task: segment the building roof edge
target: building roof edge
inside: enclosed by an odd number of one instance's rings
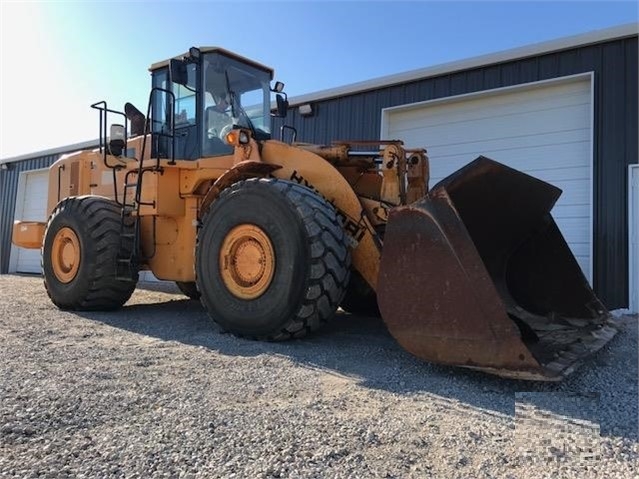
[[[639,35],[639,23],[629,23],[625,24],[533,44],[465,59],[390,75],[306,94],[289,98],[289,102],[291,106],[339,97],[417,80],[490,65],[564,50]]]

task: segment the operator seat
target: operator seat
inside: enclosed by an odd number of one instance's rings
[[[229,145],[218,136],[223,128],[231,123],[231,119],[227,114],[217,111],[214,106],[210,106],[205,109],[204,122],[205,126],[203,156],[213,156],[228,155],[233,153],[233,147]]]

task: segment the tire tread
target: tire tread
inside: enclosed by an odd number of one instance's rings
[[[350,275],[350,250],[348,249],[344,231],[339,223],[335,210],[332,206],[311,189],[288,181],[270,179],[271,184],[295,206],[309,235],[309,239],[312,261],[309,283],[297,314],[282,328],[279,334],[268,337],[265,339],[276,341],[302,337],[317,330],[331,319],[345,294]],[[332,281],[332,286],[327,283]]]
[[[121,209],[116,203],[103,197],[93,196],[69,197],[59,203],[49,218],[47,226],[47,230],[51,227],[54,219],[61,214],[67,214],[75,217],[86,223],[89,234],[87,241],[94,245],[82,254],[92,255],[85,261],[95,261],[94,267],[90,269],[87,277],[82,280],[89,282],[86,294],[79,298],[60,298],[54,291],[45,274],[44,284],[48,295],[53,302],[62,309],[75,310],[112,310],[120,307],[131,297],[137,282],[133,279],[128,281],[116,278],[116,259],[120,246],[120,219]],[[41,259],[43,271],[46,252],[43,245]],[[133,241],[129,240],[124,241],[125,248],[131,249]],[[132,230],[132,226],[128,225],[124,227]]]

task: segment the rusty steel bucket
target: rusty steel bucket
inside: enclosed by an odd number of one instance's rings
[[[377,292],[380,310],[390,332],[407,351],[428,361],[477,369],[504,377],[539,380],[558,380],[570,373],[585,357],[601,348],[617,332],[612,317],[594,294],[550,213],[561,192],[557,187],[484,157],[479,158],[440,182],[422,199],[410,205],[392,209],[386,229]]]

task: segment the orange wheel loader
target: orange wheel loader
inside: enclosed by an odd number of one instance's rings
[[[336,142],[327,146],[272,140],[271,115],[285,116],[288,104],[281,82],[272,85],[272,69],[220,48],[192,48],[184,55],[151,65],[152,84],[146,115],[127,102],[123,112],[109,109],[105,101],[92,105],[100,116],[100,148],[64,155],[50,167],[48,204],[49,218],[46,223],[15,222],[12,242],[21,247],[41,248],[45,288],[53,303],[64,310],[107,310],[121,307],[135,291],[139,270],[150,270],[158,279],[174,281],[186,296],[200,299],[209,316],[225,330],[244,337],[273,340],[303,337],[329,320],[340,306],[351,313],[380,314],[399,345],[423,360],[477,369],[501,376],[537,380],[559,380],[614,336],[616,329],[609,313],[592,291],[549,212],[562,192],[553,186],[481,156],[428,190],[428,160],[425,150],[405,148],[401,140]]]

